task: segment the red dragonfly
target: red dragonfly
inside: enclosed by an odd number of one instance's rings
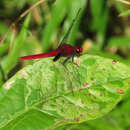
[[[65,43],[65,41],[67,38],[72,29],[73,26],[78,16],[81,9],[79,9],[74,19],[73,19],[72,23],[64,37],[60,43],[59,47],[57,49],[50,52],[40,54],[32,55],[21,57],[18,59],[25,60],[30,60],[34,59],[45,58],[55,56],[53,60],[53,61],[57,61],[60,57],[67,57],[63,63],[64,63],[70,59],[71,58],[72,58],[72,62],[73,62],[74,56],[79,54],[83,51],[82,50],[81,46],[77,45],[79,46],[73,47],[72,45],[68,44]]]

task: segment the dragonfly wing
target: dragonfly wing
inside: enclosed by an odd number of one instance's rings
[[[69,33],[70,33],[75,22],[81,10],[81,8],[80,8],[77,13],[75,17],[72,22],[72,23],[69,28],[67,32],[61,41],[59,45],[60,47],[63,43],[64,45],[64,43],[67,39],[69,35]]]

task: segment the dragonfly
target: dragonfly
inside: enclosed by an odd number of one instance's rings
[[[70,26],[67,32],[61,41],[57,49],[49,52],[39,54],[31,55],[20,57],[18,58],[21,60],[28,60],[37,59],[44,58],[53,57],[54,55],[53,61],[56,61],[62,57],[67,57],[64,61],[63,63],[67,62],[68,60],[72,58],[72,63],[74,60],[74,56],[76,55],[80,55],[81,52],[82,54],[82,50],[83,50],[81,46],[80,45],[74,46],[71,45],[64,42],[67,40],[67,39],[70,33],[75,22],[78,17],[79,14],[81,10],[81,8],[80,8],[77,13]]]

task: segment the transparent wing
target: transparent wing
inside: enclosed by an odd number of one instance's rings
[[[73,26],[81,10],[81,9],[80,7],[75,17],[72,22],[72,23],[67,32],[61,41],[59,45],[59,47],[63,44],[68,37],[70,32],[71,32]]]

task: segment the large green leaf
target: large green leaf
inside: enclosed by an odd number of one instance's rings
[[[127,101],[126,98],[122,99],[124,100],[120,102],[117,107],[110,112],[105,116],[104,117],[93,120],[78,124],[74,125],[76,124],[65,125],[57,128],[54,130],[104,130],[105,127],[105,130],[127,130],[127,129],[129,130],[130,118],[130,109],[129,111],[130,105],[130,98],[129,94],[130,92],[130,88],[127,95]]]
[[[98,118],[109,112],[119,102],[126,92],[129,86],[130,82],[130,69],[125,65],[114,60],[102,58],[103,57],[88,55],[84,55],[80,57],[80,63],[78,59],[74,59],[78,61],[78,65],[68,62],[64,67],[62,63],[63,58],[57,62],[53,62],[52,58],[48,59],[44,59],[37,61],[32,65],[26,67],[20,71],[13,77],[8,81],[5,84],[0,90],[0,127],[5,130],[6,129],[25,129],[34,129],[55,128],[58,126],[71,123],[77,123]]]

